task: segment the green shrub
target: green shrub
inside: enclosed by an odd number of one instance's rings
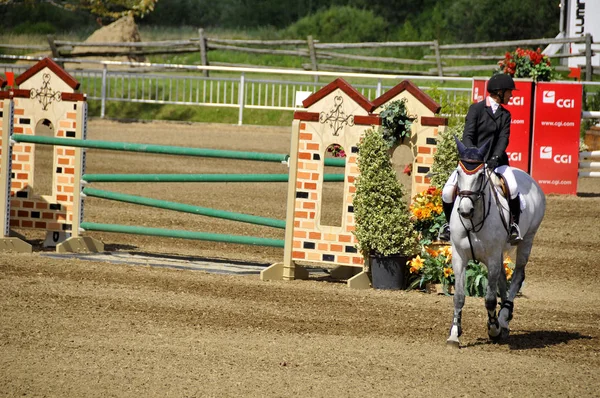
[[[389,146],[385,140],[381,129],[367,131],[358,146],[358,165],[360,174],[356,182],[356,192],[353,200],[354,212],[356,219],[356,229],[354,233],[359,243],[360,249],[363,255],[378,254],[385,256],[397,254],[413,255],[419,252],[418,235],[412,223],[405,199],[405,189],[398,180],[395,170],[391,164],[388,150]]]
[[[386,35],[388,27],[387,23],[384,18],[375,15],[372,11],[360,10],[352,7],[344,6],[335,6],[328,9],[303,18],[288,27],[286,31],[286,36],[293,38],[302,38],[311,35],[315,38],[323,42],[358,42],[381,41]]]

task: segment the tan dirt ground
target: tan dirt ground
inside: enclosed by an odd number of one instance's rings
[[[257,275],[242,276],[47,258],[39,247],[42,235],[20,230],[37,246],[34,254],[0,254],[0,396],[71,397],[179,397],[272,396],[339,397],[412,396],[591,397],[600,395],[600,290],[598,234],[595,223],[600,217],[600,180],[580,179],[578,197],[549,196],[546,217],[536,239],[521,297],[517,298],[510,339],[504,344],[490,344],[485,333],[486,315],[482,298],[467,298],[464,314],[464,332],[461,350],[446,349],[445,340],[452,315],[452,297],[415,292],[351,290],[345,284],[314,276],[310,280],[261,282]],[[88,124],[88,138],[279,153],[289,152],[289,128],[163,123],[130,124],[93,120]],[[232,184],[93,184],[99,188],[282,219],[285,215],[286,188],[284,183]],[[227,160],[204,159],[88,150],[88,173],[176,172],[286,173],[285,165]],[[283,238],[283,231],[88,198],[85,215],[87,221],[138,225]],[[93,232],[89,234],[105,242],[107,250],[235,260],[266,264],[282,260],[282,249]]]

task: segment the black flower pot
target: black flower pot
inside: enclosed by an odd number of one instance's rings
[[[400,255],[383,256],[377,255],[370,255],[371,280],[373,288],[377,289],[400,290],[404,290],[408,288],[409,270],[407,263],[411,257]]]

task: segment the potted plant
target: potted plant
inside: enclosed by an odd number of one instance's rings
[[[389,103],[380,114],[382,132],[385,141],[387,142],[390,149],[395,147],[403,143],[405,139],[410,137],[411,133],[411,126],[416,117],[409,115],[406,106],[406,99],[401,99]]]
[[[405,199],[405,189],[398,180],[390,158],[390,143],[385,138],[383,129],[371,129],[366,131],[358,146],[358,156],[357,160],[360,174],[356,181],[356,190],[353,202],[356,225],[354,233],[359,243],[359,249],[369,261],[372,286],[379,289],[406,289],[408,285],[408,260],[419,252],[419,244],[418,235],[413,226]]]
[[[555,71],[551,65],[551,61],[547,55],[543,54],[539,47],[536,51],[529,49],[524,49],[518,48],[512,52],[506,52],[504,59],[498,62],[498,73],[505,73],[517,78],[532,78],[535,82],[542,81],[548,81],[552,80]]]

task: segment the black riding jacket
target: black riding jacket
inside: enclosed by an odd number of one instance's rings
[[[499,165],[509,165],[508,158],[506,153],[506,149],[509,143],[511,116],[510,112],[500,105],[496,111],[496,113],[492,113],[492,107],[487,105],[487,100],[470,105],[466,118],[465,126],[462,141],[465,146],[470,147],[481,147],[489,138],[493,139],[490,149],[486,155],[484,160],[486,161],[492,157],[497,156]]]

